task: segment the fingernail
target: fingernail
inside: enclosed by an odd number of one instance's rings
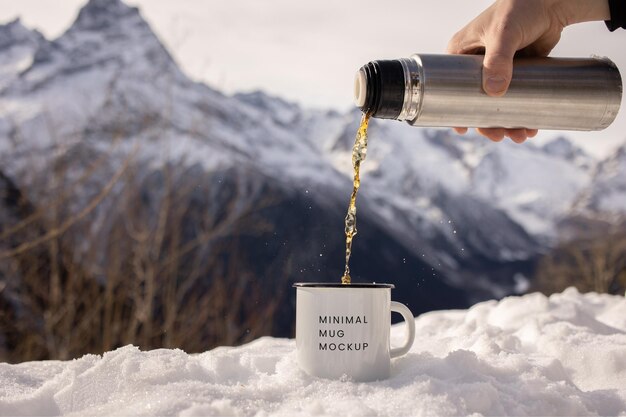
[[[504,78],[499,76],[494,76],[487,78],[485,85],[485,89],[487,93],[492,94],[499,94],[503,93],[506,88],[506,82]]]

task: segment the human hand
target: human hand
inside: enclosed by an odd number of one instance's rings
[[[586,21],[611,19],[607,0],[498,0],[452,37],[448,45],[447,52],[454,54],[471,54],[484,53],[482,81],[484,90],[489,96],[498,97],[505,94],[511,82],[514,56],[547,56],[560,40],[562,29],[571,24]],[[537,134],[537,129],[532,129],[478,128],[478,132],[493,141],[500,142],[505,136],[517,143],[521,143]],[[468,128],[459,127],[455,129],[457,133],[464,134]]]

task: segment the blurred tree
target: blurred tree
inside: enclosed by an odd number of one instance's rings
[[[540,260],[538,266],[534,284],[535,289],[548,294],[561,291],[570,286],[575,286],[579,291],[584,292],[594,291],[600,293],[619,294],[623,295],[626,289],[626,221],[621,223],[603,227],[587,228],[585,233],[581,232],[558,245]]]
[[[0,173],[0,360],[12,362],[48,359],[70,359],[86,353],[101,353],[130,343],[145,349],[161,347],[181,348],[189,352],[203,351],[214,346],[241,344],[271,332],[278,305],[283,301],[281,292],[263,285],[238,259],[238,228],[250,235],[263,229],[263,223],[250,218],[251,213],[271,204],[271,200],[257,201],[254,207],[241,204],[241,194],[249,192],[237,179],[236,173],[231,173],[222,198],[210,208],[203,196],[209,196],[212,182],[204,176],[190,175],[186,167],[167,165],[147,178],[138,176],[132,152],[86,202],[73,209],[68,209],[78,198],[72,193],[77,183],[66,180],[70,162],[53,173],[60,178],[51,198],[38,207],[6,176]],[[97,160],[79,181],[84,181],[102,164]],[[95,215],[95,208],[103,204],[116,210],[98,210],[104,219]],[[268,293],[274,295],[259,303],[257,299]],[[107,225],[103,232],[98,223]]]

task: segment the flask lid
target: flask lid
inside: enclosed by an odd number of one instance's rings
[[[354,87],[355,103],[363,112],[371,114],[372,117],[390,119],[397,119],[401,113],[403,108],[405,95],[405,76],[403,66],[400,60],[380,60],[373,61],[363,66],[356,74]]]

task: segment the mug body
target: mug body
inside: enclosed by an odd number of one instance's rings
[[[303,370],[313,376],[336,379],[345,375],[353,380],[362,382],[385,379],[390,376],[390,328],[391,284],[350,284],[303,283],[294,285],[297,290],[296,319],[296,339],[298,363]]]

